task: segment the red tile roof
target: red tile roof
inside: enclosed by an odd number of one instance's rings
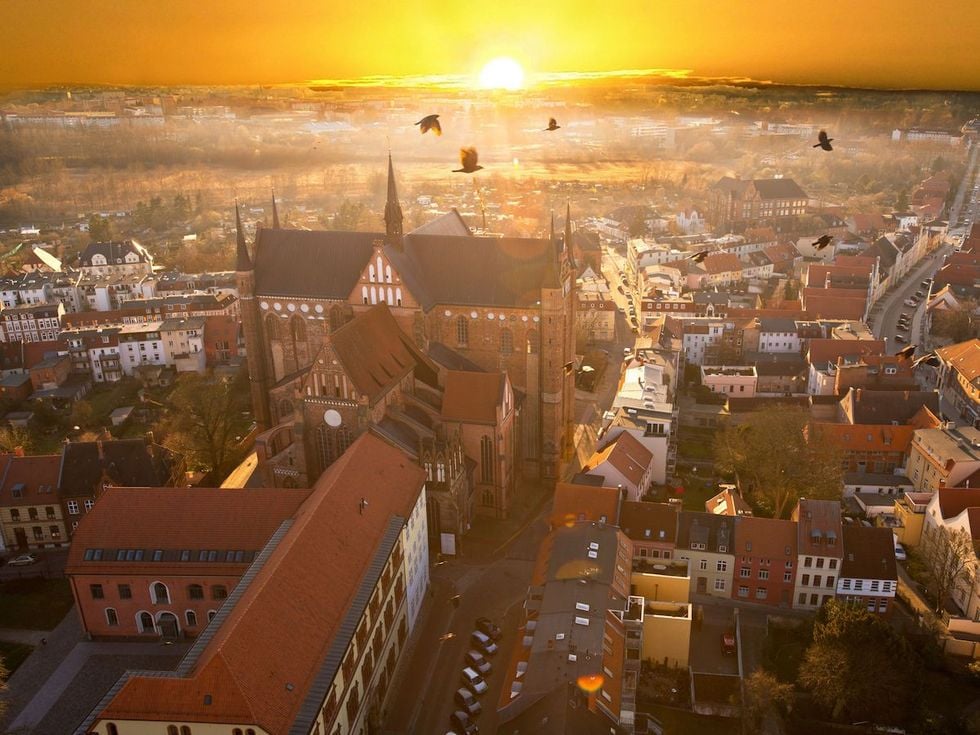
[[[884,425],[819,423],[814,426],[821,439],[835,441],[846,450],[857,452],[896,452],[907,453],[916,427],[909,425]]]
[[[701,265],[708,274],[716,274],[741,271],[744,267],[742,263],[736,255],[732,253],[720,253],[707,256]]]
[[[618,488],[600,487],[567,483],[558,483],[555,488],[554,501],[551,518],[552,527],[573,524],[580,521],[598,521],[603,515],[611,525],[619,516],[620,492]]]
[[[811,364],[821,364],[829,362],[836,364],[838,358],[842,356],[877,355],[885,353],[885,342],[881,340],[848,340],[826,339],[813,339],[809,342],[808,351],[809,360]]]
[[[129,572],[162,571],[185,574],[189,568],[200,569],[201,561],[181,562],[177,561],[153,562],[148,551],[145,562],[118,562],[109,558],[99,561],[84,561],[86,549],[113,549],[174,550],[189,549],[195,552],[202,549],[260,551],[283,521],[291,517],[310,494],[310,489],[254,488],[235,489],[174,487],[154,488],[110,487],[82,519],[74,533],[66,567],[68,573],[112,573],[123,568]],[[242,563],[233,566],[240,571]]]
[[[980,507],[980,488],[955,488],[941,487],[937,490],[938,496],[938,503],[942,517],[948,519],[957,516],[965,510],[972,507]]]
[[[624,501],[619,526],[632,541],[645,541],[672,544],[676,542],[680,509],[678,505],[638,501]]]
[[[980,339],[975,338],[969,341],[951,345],[941,348],[936,351],[940,358],[947,363],[969,383],[973,383],[980,375]]]
[[[3,455],[0,460],[0,506],[10,507],[15,506],[48,504],[54,506],[61,502],[57,493],[61,455],[47,455],[25,456]],[[14,498],[12,489],[20,484],[20,498]]]
[[[497,372],[476,372],[448,370],[446,376],[441,415],[444,420],[490,424],[496,424],[498,406],[503,410],[504,393],[506,382],[506,374]]]
[[[618,471],[635,486],[639,485],[645,472],[652,461],[653,455],[647,448],[628,432],[624,431],[603,450],[594,454],[583,469],[587,470],[600,469],[601,465],[607,462]],[[641,492],[646,488],[640,488]]]
[[[734,546],[730,552],[738,556],[745,554],[775,560],[797,557],[797,524],[789,520],[749,516],[739,516],[734,519],[735,525]]]
[[[409,518],[424,485],[425,473],[399,450],[370,434],[364,434],[320,477],[311,495],[297,512],[293,524],[200,655],[186,676],[171,678],[131,676],[99,717],[113,719],[254,724],[272,735],[287,734],[316,677],[367,570],[394,516]],[[204,694],[211,694],[211,705],[204,705]],[[361,499],[369,504],[359,513]]]
[[[428,360],[400,328],[386,304],[378,304],[341,327],[331,335],[331,346],[357,390],[373,403],[385,395],[392,386],[414,370],[417,365],[429,365]]]
[[[803,288],[803,302],[808,312],[817,318],[859,320],[863,318],[866,304],[866,296],[852,297],[858,291],[854,289],[823,289]]]

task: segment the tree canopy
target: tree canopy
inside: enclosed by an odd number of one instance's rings
[[[854,720],[870,720],[880,724],[904,724],[915,710],[919,684],[917,675],[921,666],[918,656],[905,639],[880,617],[860,606],[831,599],[821,610],[814,625],[813,642],[805,653],[798,683],[810,690],[814,700],[831,711],[835,719],[844,716]]]
[[[838,445],[817,440],[807,441],[810,431],[807,412],[793,406],[780,406],[775,408],[750,414],[742,424],[726,426],[716,437],[715,456],[719,469],[734,474],[742,491],[758,509],[775,517],[788,517],[799,498],[824,499],[839,498],[843,482],[842,451]]]

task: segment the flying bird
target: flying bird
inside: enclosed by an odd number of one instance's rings
[[[924,364],[934,367],[940,367],[941,361],[935,352],[931,352],[917,358],[913,361],[911,366],[913,369],[918,366]]]
[[[909,359],[913,358],[916,350],[916,345],[908,345],[900,350],[896,353],[896,357],[904,359]]]
[[[709,254],[708,250],[700,251],[687,257],[694,262],[699,264],[703,262]]]
[[[558,125],[555,118],[549,118],[548,127],[544,130],[549,131],[553,131],[559,129],[561,126]]]
[[[414,124],[420,127],[421,134],[424,134],[430,130],[432,130],[437,136],[441,136],[442,132],[438,114],[432,114],[424,117],[419,121]]]
[[[826,151],[832,151],[833,149],[830,144],[834,139],[828,137],[826,131],[821,130],[818,135],[818,143],[812,146],[815,148],[819,147]]]
[[[477,164],[478,160],[478,153],[475,147],[470,147],[460,149],[461,168],[453,170],[453,172],[472,173],[484,168]]]
[[[817,251],[821,250],[825,248],[832,242],[833,236],[824,234],[811,244]]]

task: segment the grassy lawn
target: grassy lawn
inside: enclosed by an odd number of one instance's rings
[[[126,378],[114,384],[97,384],[84,399],[92,406],[94,423],[108,425],[109,415],[114,409],[126,406],[136,406],[139,402],[137,394],[139,387],[139,382],[132,378]]]
[[[46,579],[35,578],[11,580],[0,584],[0,628],[13,628],[37,630],[51,630],[58,625],[73,604],[73,599],[68,581],[64,579]]]
[[[0,657],[10,676],[15,671],[31,653],[33,649],[31,646],[25,644],[2,641],[0,641]]]

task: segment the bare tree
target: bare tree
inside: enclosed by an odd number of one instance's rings
[[[954,529],[943,526],[927,529],[925,536],[924,558],[934,584],[936,597],[936,612],[940,612],[947,597],[957,586],[964,583],[972,587],[974,579],[976,554],[971,536],[964,528]]]

